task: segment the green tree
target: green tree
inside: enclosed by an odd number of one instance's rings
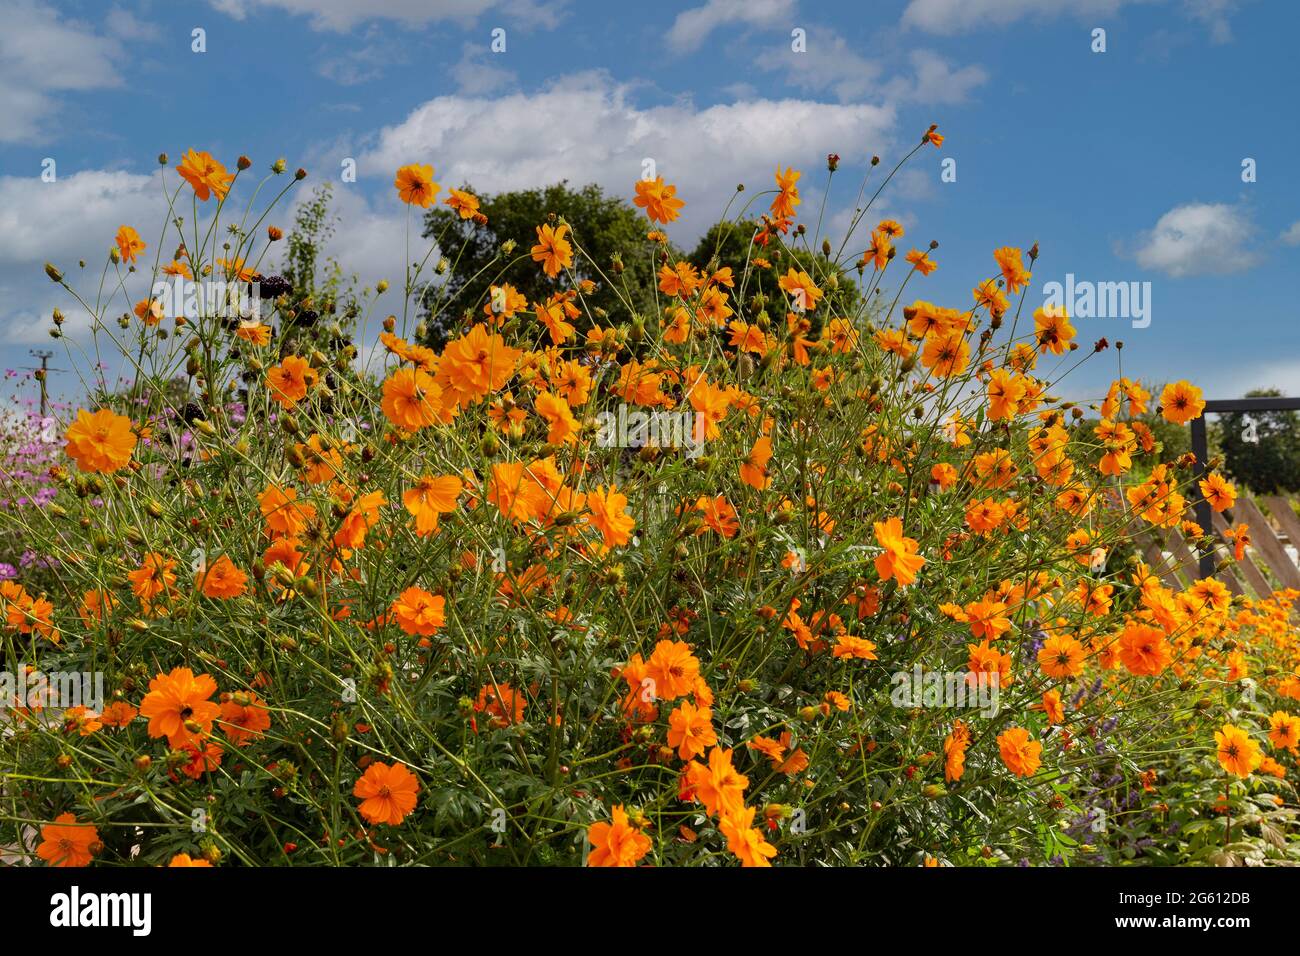
[[[336,258],[323,255],[323,249],[336,230],[339,218],[331,209],[333,184],[325,183],[316,187],[308,200],[298,207],[293,228],[286,238],[286,250],[282,270],[283,277],[293,286],[295,296],[301,300],[312,299],[320,305],[328,306],[341,300],[349,300],[356,277],[346,275]]]
[[[532,302],[541,301],[562,287],[561,280],[548,278],[528,252],[536,240],[536,227],[556,215],[571,225],[570,238],[592,261],[575,254],[573,274],[597,283],[597,290],[585,299],[596,320],[607,321],[593,310],[603,310],[611,323],[629,320],[629,309],[649,318],[655,314],[654,247],[645,240],[651,225],[640,212],[620,198],[608,196],[595,184],[574,190],[564,181],[547,187],[480,196],[480,210],[487,218],[486,226],[462,218],[452,209],[437,206],[426,215],[423,236],[435,240],[448,265],[446,278],[425,288],[422,297],[428,344],[439,349],[468,313],[478,313],[489,298],[489,286],[509,283]],[[508,254],[502,247],[509,240],[515,245]],[[634,256],[642,261],[625,261]]]
[[[1257,494],[1278,494],[1300,490],[1300,415],[1293,411],[1269,411],[1246,413],[1226,413],[1221,416],[1218,429],[1218,444],[1225,461],[1225,471],[1236,481]],[[1282,393],[1275,389],[1257,389],[1247,392],[1245,397],[1279,397]]]

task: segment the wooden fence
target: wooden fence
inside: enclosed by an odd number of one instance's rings
[[[1289,498],[1264,494],[1253,500],[1241,488],[1233,507],[1221,513],[1213,512],[1207,502],[1197,502],[1194,518],[1204,532],[1214,540],[1215,548],[1199,556],[1177,529],[1152,529],[1139,536],[1140,546],[1149,565],[1158,572],[1169,587],[1182,588],[1199,578],[1218,577],[1233,593],[1265,597],[1280,588],[1300,588],[1300,522]],[[1300,398],[1261,397],[1244,399],[1207,401],[1204,414],[1191,423],[1192,448],[1202,477],[1208,456],[1208,441],[1205,414],[1300,410]],[[1250,544],[1240,561],[1233,560],[1233,544],[1226,539],[1227,531],[1240,525],[1248,527]]]

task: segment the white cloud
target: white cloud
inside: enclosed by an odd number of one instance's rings
[[[807,52],[796,53],[783,41],[755,61],[760,70],[784,72],[785,82],[797,89],[815,92],[831,92],[842,102],[853,102],[873,93],[889,102],[912,102],[928,104],[949,104],[963,102],[974,88],[986,82],[989,76],[983,68],[973,65],[955,69],[940,55],[930,50],[918,49],[909,53],[910,70],[903,69],[894,78],[882,83],[883,64],[858,53],[838,30],[820,26],[808,26],[807,31]]]
[[[646,157],[656,160],[657,172],[675,184],[688,205],[672,231],[678,235],[696,235],[720,214],[723,203],[738,181],[753,189],[767,189],[777,163],[815,170],[830,151],[856,157],[886,150],[895,115],[891,107],[824,103],[798,99],[742,101],[699,109],[689,102],[641,108],[631,101],[629,88],[597,73],[568,76],[537,93],[518,93],[493,99],[452,95],[438,97],[419,106],[401,124],[384,128],[358,162],[363,173],[390,178],[397,167],[414,161],[433,162],[441,183],[457,185],[464,181],[485,192],[535,187],[566,179],[576,186],[595,182],[615,194],[629,196]]]
[[[68,260],[96,258],[87,244],[97,242],[106,255],[119,225],[132,224],[145,236],[148,228],[161,223],[165,210],[155,176],[94,170],[59,176],[56,182],[45,183],[37,176],[0,176],[0,268],[49,260],[64,266]]]
[[[100,35],[87,23],[62,16],[55,8],[32,0],[0,0],[0,69],[0,143],[31,143],[48,139],[61,105],[53,93],[118,87],[122,85],[120,64],[127,59],[118,40]]]
[[[1189,15],[1205,24],[1209,30],[1212,41],[1216,43],[1226,43],[1232,40],[1232,32],[1228,17],[1236,8],[1236,0],[1184,0]]]
[[[502,26],[538,27],[552,29],[561,21],[567,0],[366,0],[362,2],[355,0],[209,0],[214,8],[239,20],[262,11],[308,16],[313,29],[346,32],[359,23],[375,19],[388,19],[416,28],[437,22],[451,21],[466,26],[473,24],[490,11],[502,19]]]
[[[953,69],[943,57],[933,51],[918,49],[909,54],[915,75],[896,81],[904,85],[892,91],[898,98],[926,104],[952,104],[964,102],[973,89],[987,82],[988,74],[983,68],[973,65]]]
[[[1164,2],[1164,0],[910,0],[902,16],[902,25],[937,34],[950,35],[984,28],[1005,26],[1026,18],[1042,20],[1069,14],[1077,19],[1113,16],[1126,6]],[[1228,16],[1236,7],[1236,0],[1181,0],[1180,6],[1186,15],[1204,24],[1209,29],[1212,42],[1221,43],[1232,39]]]
[[[932,33],[948,35],[991,26],[1004,26],[1027,17],[1045,18],[1068,13],[1080,16],[1111,15],[1123,6],[1126,0],[911,0],[903,13],[902,24]]]
[[[343,53],[322,56],[318,70],[319,74],[344,86],[356,85],[374,80],[381,76],[385,68],[407,61],[402,45],[384,37],[378,28],[372,27]]]
[[[130,11],[120,6],[114,5],[105,16],[104,25],[109,33],[121,39],[129,41],[153,41],[160,38],[161,32],[156,24],[143,21],[137,17]]]
[[[58,176],[57,182],[45,183],[36,176],[0,176],[0,330],[0,342],[29,344],[49,341],[50,314],[57,305],[68,315],[67,331],[72,335],[88,326],[89,318],[67,293],[54,287],[41,268],[46,260],[59,266],[74,287],[93,300],[102,266],[119,225],[133,225],[151,245],[165,213],[156,176],[93,170]],[[83,258],[88,264],[83,272],[76,263]]]
[[[1173,277],[1234,273],[1250,268],[1258,261],[1258,256],[1249,246],[1255,230],[1249,214],[1244,208],[1223,204],[1189,203],[1173,208],[1160,217],[1153,230],[1139,237],[1135,257],[1141,267],[1164,272]]]
[[[461,59],[450,70],[451,75],[457,84],[458,92],[468,95],[483,95],[513,84],[516,79],[515,73],[496,65],[493,61],[498,55],[490,53],[482,46],[468,43],[463,46]]]
[[[882,64],[862,56],[851,47],[841,33],[830,28],[810,25],[806,28],[806,52],[794,52],[787,41],[782,41],[770,53],[759,58],[757,64],[762,70],[784,70],[786,82],[798,89],[812,91],[831,91],[842,101],[857,99],[876,88],[882,71]]]
[[[793,23],[796,5],[794,0],[708,0],[703,5],[678,13],[667,36],[669,48],[679,53],[692,52],[701,46],[713,31],[726,26],[749,26],[770,27],[780,24],[792,29],[800,24]]]
[[[1287,245],[1300,245],[1300,220],[1295,222],[1279,236],[1280,241]]]

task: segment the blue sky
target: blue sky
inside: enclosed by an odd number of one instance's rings
[[[697,0],[652,5],[551,0],[200,0],[182,3],[0,1],[0,366],[29,365],[28,349],[47,347],[50,309],[74,310],[42,274],[42,263],[100,262],[119,223],[130,223],[153,243],[162,217],[155,156],[206,148],[231,167],[242,152],[261,170],[277,156],[335,183],[342,223],[333,251],[365,281],[401,278],[404,215],[391,187],[394,168],[406,162],[432,162],[444,187],[468,182],[485,193],[570,179],[629,197],[647,156],[689,203],[673,237],[687,247],[716,218],[736,182],[764,190],[778,161],[804,169],[802,214],[811,229],[825,190],[825,154],[842,156],[821,232],[839,240],[869,156],[891,165],[933,121],[948,138],[941,151],[925,150],[891,186],[878,212],[903,221],[908,245],[938,240],[938,271],[908,290],[943,305],[967,306],[972,285],[993,272],[993,248],[1041,245],[1028,305],[1042,304],[1047,281],[1150,283],[1150,325],[1135,329],[1129,317],[1077,319],[1081,340],[1124,339],[1124,372],[1158,382],[1187,376],[1218,398],[1269,385],[1300,395],[1300,334],[1293,285],[1300,259],[1300,127],[1294,121],[1300,5],[1282,0],[856,0]],[[1114,350],[1085,366],[1066,393],[1096,396],[1115,372]],[[344,158],[358,162],[357,183],[339,181]],[[941,181],[943,159],[956,160],[956,182]],[[45,158],[56,160],[56,182],[40,180]],[[205,30],[206,53],[192,52],[193,29]],[[1242,161],[1254,159],[1257,181],[1243,182]],[[805,32],[806,52],[791,50],[793,30]],[[497,28],[505,30],[505,52],[489,49]],[[1105,53],[1092,52],[1097,28],[1105,29]]]

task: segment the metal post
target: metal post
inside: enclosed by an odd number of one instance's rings
[[[1205,415],[1203,414],[1190,422],[1191,434],[1191,447],[1196,459],[1195,474],[1198,479],[1204,479],[1207,474],[1208,450],[1208,439]],[[1203,497],[1194,505],[1197,522],[1206,536],[1213,537],[1212,514],[1210,505]],[[1201,578],[1209,578],[1213,576],[1216,562],[1214,551],[1202,553],[1199,562]]]

